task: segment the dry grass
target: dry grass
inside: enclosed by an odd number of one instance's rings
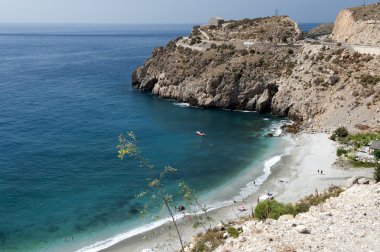
[[[212,251],[220,245],[223,244],[223,232],[221,231],[210,230],[205,233],[199,237],[197,239],[194,247],[191,252],[208,252]]]

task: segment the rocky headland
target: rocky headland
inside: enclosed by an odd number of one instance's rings
[[[352,131],[380,130],[380,56],[376,54],[367,54],[361,53],[350,45],[351,40],[341,39],[345,31],[358,32],[355,25],[342,25],[342,14],[339,14],[332,33],[327,40],[311,39],[299,29],[298,24],[286,16],[228,21],[219,26],[207,25],[194,27],[189,37],[178,38],[169,42],[167,46],[154,49],[151,57],[145,61],[144,65],[136,69],[132,77],[132,85],[139,89],[164,98],[173,99],[200,107],[256,111],[262,113],[270,113],[291,118],[300,122],[304,130],[315,131],[331,131],[341,124]],[[362,29],[367,29],[373,38],[379,38],[380,17],[372,10],[380,5],[372,5],[368,7],[356,8],[354,18],[369,24]],[[377,42],[369,38],[368,39],[375,48]],[[355,43],[363,43],[355,39]]]

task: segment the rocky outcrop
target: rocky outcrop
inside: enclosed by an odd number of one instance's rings
[[[334,28],[334,24],[332,23],[325,23],[327,24],[322,24],[314,28],[307,32],[307,36],[310,37],[314,38],[318,37],[332,34],[333,28]]]
[[[277,220],[267,220],[263,222],[255,220],[247,221],[239,226],[243,231],[238,238],[229,238],[219,247],[214,251],[242,251],[246,252],[253,251],[359,251],[378,251],[380,244],[379,236],[380,234],[380,183],[375,184],[367,179],[359,179],[354,183],[350,183],[351,187],[337,197],[328,199],[325,203],[310,208],[310,212],[299,214],[294,218],[292,216],[283,216]]]
[[[268,112],[287,117],[303,122],[303,128],[314,131],[332,130],[341,125],[345,126],[350,130],[359,130],[356,125],[365,125],[368,130],[380,130],[380,78],[379,73],[380,57],[356,53],[342,45],[325,45],[298,40],[298,27],[290,24],[288,18],[282,18],[283,26],[290,27],[288,31],[290,39],[285,43],[279,38],[271,38],[272,41],[282,41],[279,43],[270,42],[269,37],[276,33],[267,33],[268,37],[255,37],[256,42],[247,44],[245,39],[238,38],[226,41],[212,40],[193,41],[186,38],[179,38],[171,42],[165,47],[155,49],[149,59],[132,74],[132,83],[134,87],[161,97],[173,99],[193,105],[211,108],[223,108],[239,110],[250,110],[266,113]],[[260,31],[260,22],[264,25],[273,22],[266,19],[255,21],[255,30]],[[202,32],[209,32],[209,29],[218,29],[217,37],[222,36],[222,28],[202,28]],[[245,29],[244,22],[240,21],[236,26],[239,30]],[[230,28],[225,31],[230,34],[234,30]],[[296,46],[288,42],[297,40]]]
[[[341,11],[337,16],[332,35],[332,39],[337,42],[353,44],[364,45],[373,45],[380,46],[380,4],[377,3],[363,7],[353,8]]]
[[[263,42],[286,43],[294,43],[302,38],[302,33],[298,26],[299,25],[287,16],[278,16],[274,17],[268,17],[252,19],[234,20],[226,22],[221,26],[205,25],[200,28],[208,34],[209,39],[216,41],[241,40],[248,40],[254,42]],[[196,27],[193,31],[190,37],[195,38],[199,37],[200,33]]]

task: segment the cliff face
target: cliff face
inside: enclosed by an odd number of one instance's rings
[[[332,39],[338,42],[344,43],[366,45],[375,45],[380,46],[380,4],[373,4],[365,7],[351,8],[352,9],[343,10],[338,14],[333,31],[332,35]]]
[[[203,52],[177,47],[173,42],[165,48],[156,49],[150,59],[134,73],[133,84],[139,88],[153,93],[162,97],[175,99],[195,105],[209,107],[219,107],[233,109],[239,109],[256,110],[260,112],[270,112],[270,99],[277,93],[276,75],[286,70],[286,62],[291,61],[286,48],[276,48],[269,54],[264,54],[259,51],[250,53],[246,51],[238,51],[233,48],[224,48],[220,47]]]
[[[277,27],[288,27],[277,38],[274,31],[250,39],[244,35],[243,39],[236,38],[224,41],[212,40],[209,30],[216,28],[207,26],[194,29],[189,38],[180,38],[171,42],[165,47],[155,49],[151,57],[133,73],[132,84],[137,88],[165,98],[169,98],[199,106],[268,112],[301,120],[305,128],[318,131],[335,129],[340,124],[352,129],[380,129],[380,79],[379,75],[380,57],[353,53],[344,47],[335,45],[310,44],[300,40],[300,32],[296,24],[286,17],[276,18],[274,23],[271,18],[255,20],[252,31],[246,31],[246,35],[261,31],[264,25],[277,23]],[[214,33],[213,38],[222,36],[223,27],[218,27],[218,36]],[[231,25],[239,29],[245,25],[240,20],[238,25]],[[231,34],[231,27],[224,31]],[[287,34],[284,40],[283,33]]]

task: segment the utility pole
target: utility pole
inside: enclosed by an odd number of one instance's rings
[[[275,12],[275,16],[278,16],[278,9],[276,7]]]

